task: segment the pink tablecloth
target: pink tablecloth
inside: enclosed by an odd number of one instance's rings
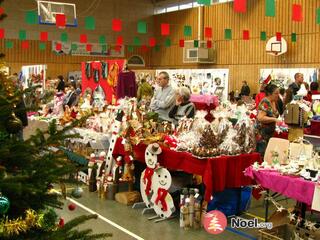
[[[190,98],[190,101],[194,103],[207,103],[205,104],[209,105],[213,104],[215,109],[219,104],[219,98],[217,96],[207,95],[196,95],[192,94]]]
[[[272,191],[280,193],[288,197],[307,204],[310,205],[312,204],[313,196],[314,195],[315,183],[310,181],[307,181],[299,177],[285,176],[281,175],[278,171],[272,170],[254,170],[251,166],[245,170],[245,175],[252,178],[259,184],[264,188],[272,190]]]

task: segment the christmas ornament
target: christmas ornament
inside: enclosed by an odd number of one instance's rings
[[[68,205],[68,209],[71,211],[75,210],[76,206],[76,205],[72,203]]]
[[[64,227],[64,219],[62,218],[60,218],[59,223],[60,224],[58,224],[60,228]]]
[[[16,115],[12,112],[11,116],[9,118],[6,123],[6,130],[11,134],[15,134],[19,132],[19,131],[22,130],[22,126],[23,127],[22,123],[20,119],[16,117]]]
[[[0,215],[2,215],[6,213],[9,209],[10,205],[10,202],[8,198],[4,196],[0,196]]]
[[[80,187],[78,186],[74,189],[73,190],[71,194],[74,198],[78,198],[82,197],[83,189]]]

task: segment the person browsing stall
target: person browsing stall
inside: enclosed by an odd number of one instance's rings
[[[277,104],[279,97],[279,93],[280,95],[279,89],[276,85],[272,84],[268,84],[265,88],[266,97],[260,102],[258,109],[257,122],[257,128],[258,132],[257,139],[257,151],[263,156],[265,152],[267,146],[270,139],[275,133],[276,124],[279,120],[278,121],[279,113],[277,108]]]
[[[169,115],[168,114],[175,101],[175,92],[171,85],[169,83],[169,74],[166,72],[160,72],[158,77],[157,79],[157,83],[158,87],[156,89],[153,97],[150,104],[150,109],[155,112],[158,113],[160,122],[161,121],[170,121]]]
[[[294,97],[300,89],[301,83],[302,85],[304,81],[304,77],[302,73],[296,73],[294,76],[295,82],[293,82],[293,83],[289,85],[289,88],[292,90]]]
[[[189,101],[191,93],[188,87],[181,87],[176,90],[176,102],[175,106],[172,107],[169,113],[169,117],[171,118],[173,123],[177,125],[180,119],[184,117],[191,118],[193,118],[195,114],[195,105],[191,102]]]

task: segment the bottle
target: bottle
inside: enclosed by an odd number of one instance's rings
[[[201,202],[197,200],[195,201],[194,210],[194,223],[193,225],[194,229],[199,229],[201,225]]]
[[[183,217],[185,213],[186,209],[185,211],[186,206],[185,205],[185,201],[188,196],[188,190],[187,188],[183,188],[181,192],[180,193],[180,219],[179,224],[180,222],[180,227],[183,228],[184,226],[184,217]]]
[[[201,207],[201,227],[203,227],[204,220],[207,210],[207,202],[205,201],[203,201]]]
[[[189,200],[190,198],[189,209],[189,217],[190,227],[192,228],[194,225],[194,208],[195,200],[194,193],[195,195],[194,189],[190,189],[189,194],[190,192]]]
[[[186,230],[190,228],[189,213],[189,207],[190,199],[188,198],[186,198],[184,208],[182,209],[183,211],[182,210],[183,216],[183,221],[184,229]]]
[[[238,88],[235,92],[235,98],[238,98],[239,97],[239,93]]]
[[[97,163],[94,163],[89,181],[89,191],[91,192],[95,192],[97,189],[96,176],[97,178]]]

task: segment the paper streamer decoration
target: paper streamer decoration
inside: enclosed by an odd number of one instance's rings
[[[44,51],[46,48],[46,43],[42,42],[40,42],[39,45],[39,50]]]
[[[133,44],[136,46],[141,46],[141,41],[139,37],[134,37]]]
[[[105,44],[106,42],[106,37],[104,35],[100,35],[102,36],[99,36],[99,43],[101,44]]]
[[[168,37],[165,41],[165,45],[166,47],[170,47],[171,45],[171,39],[169,38]]]
[[[61,51],[62,49],[62,44],[60,43],[56,43],[55,47],[56,51]]]
[[[3,13],[4,15],[4,8],[0,7],[0,17]]]
[[[294,21],[299,22],[303,20],[302,7],[301,5],[297,4],[293,4],[292,7],[292,21]]]
[[[156,43],[156,39],[154,37],[150,37],[152,38],[149,38],[149,46],[151,47],[155,47]]]
[[[282,36],[281,32],[276,32],[276,41],[279,41],[280,43]]]
[[[275,0],[265,0],[265,16],[270,17],[275,17]]]
[[[230,29],[225,29],[225,39],[227,40],[231,40],[232,38],[232,30]]]
[[[192,36],[192,30],[191,26],[186,25],[185,27],[184,25],[184,36]]]
[[[74,43],[72,43],[71,46],[71,50],[76,51],[78,49],[78,45]]]
[[[80,43],[87,43],[87,35],[85,34],[80,34]]]
[[[85,18],[85,29],[88,30],[95,30],[95,18],[92,16],[88,16],[86,17]]]
[[[86,50],[87,52],[91,52],[92,50],[92,44],[86,44]]]
[[[297,34],[296,33],[292,33],[291,36],[291,40],[292,42],[296,42],[297,40]]]
[[[266,32],[260,32],[260,40],[265,41],[267,40],[267,36]]]
[[[37,24],[38,22],[38,15],[36,11],[27,11],[25,14],[25,22],[28,24]]]
[[[22,40],[26,40],[26,31],[24,30],[20,30],[19,33],[19,39]]]
[[[246,0],[234,0],[234,10],[235,12],[244,13],[246,12],[246,8],[247,2]]]
[[[63,14],[56,14],[56,26],[59,27],[65,27],[66,25],[66,16]]]
[[[320,9],[319,7],[316,11],[316,23],[319,24],[320,24]]]
[[[199,4],[202,4],[208,6],[212,5],[211,4],[211,0],[197,0],[198,5]]]
[[[212,38],[212,28],[210,27],[205,27],[205,37],[208,38]]]
[[[48,32],[40,32],[40,41],[48,41]]]
[[[21,42],[21,45],[22,49],[28,49],[29,47],[29,41],[27,40],[25,40]]]
[[[249,30],[244,30],[243,33],[243,40],[249,40],[250,36],[250,34]]]
[[[166,23],[162,23],[161,26],[161,35],[166,36],[170,34],[170,25]]]
[[[1,28],[0,29],[0,39],[4,39],[5,35],[5,29]]]
[[[127,48],[128,52],[133,52],[134,51],[134,47],[132,46],[128,46]]]
[[[116,40],[116,44],[119,45],[123,45],[123,37],[122,36],[118,36]]]
[[[106,52],[107,50],[107,46],[108,45],[104,44],[102,45],[101,46],[102,52]]]
[[[122,29],[122,21],[119,19],[113,19],[112,22],[112,30],[116,32],[120,32]]]
[[[179,40],[179,45],[180,47],[184,47],[184,40],[182,39]]]
[[[144,21],[138,21],[137,28],[137,32],[143,34],[147,33],[147,23]]]
[[[208,49],[212,48],[212,42],[213,41],[209,40],[207,42],[207,47]]]
[[[61,33],[61,37],[60,38],[62,42],[66,43],[68,40],[68,34],[64,32],[65,33]]]
[[[198,40],[194,40],[194,47],[197,48],[199,47],[199,41]]]
[[[12,49],[14,45],[13,42],[14,41],[7,40],[5,43],[5,48],[10,49]]]

